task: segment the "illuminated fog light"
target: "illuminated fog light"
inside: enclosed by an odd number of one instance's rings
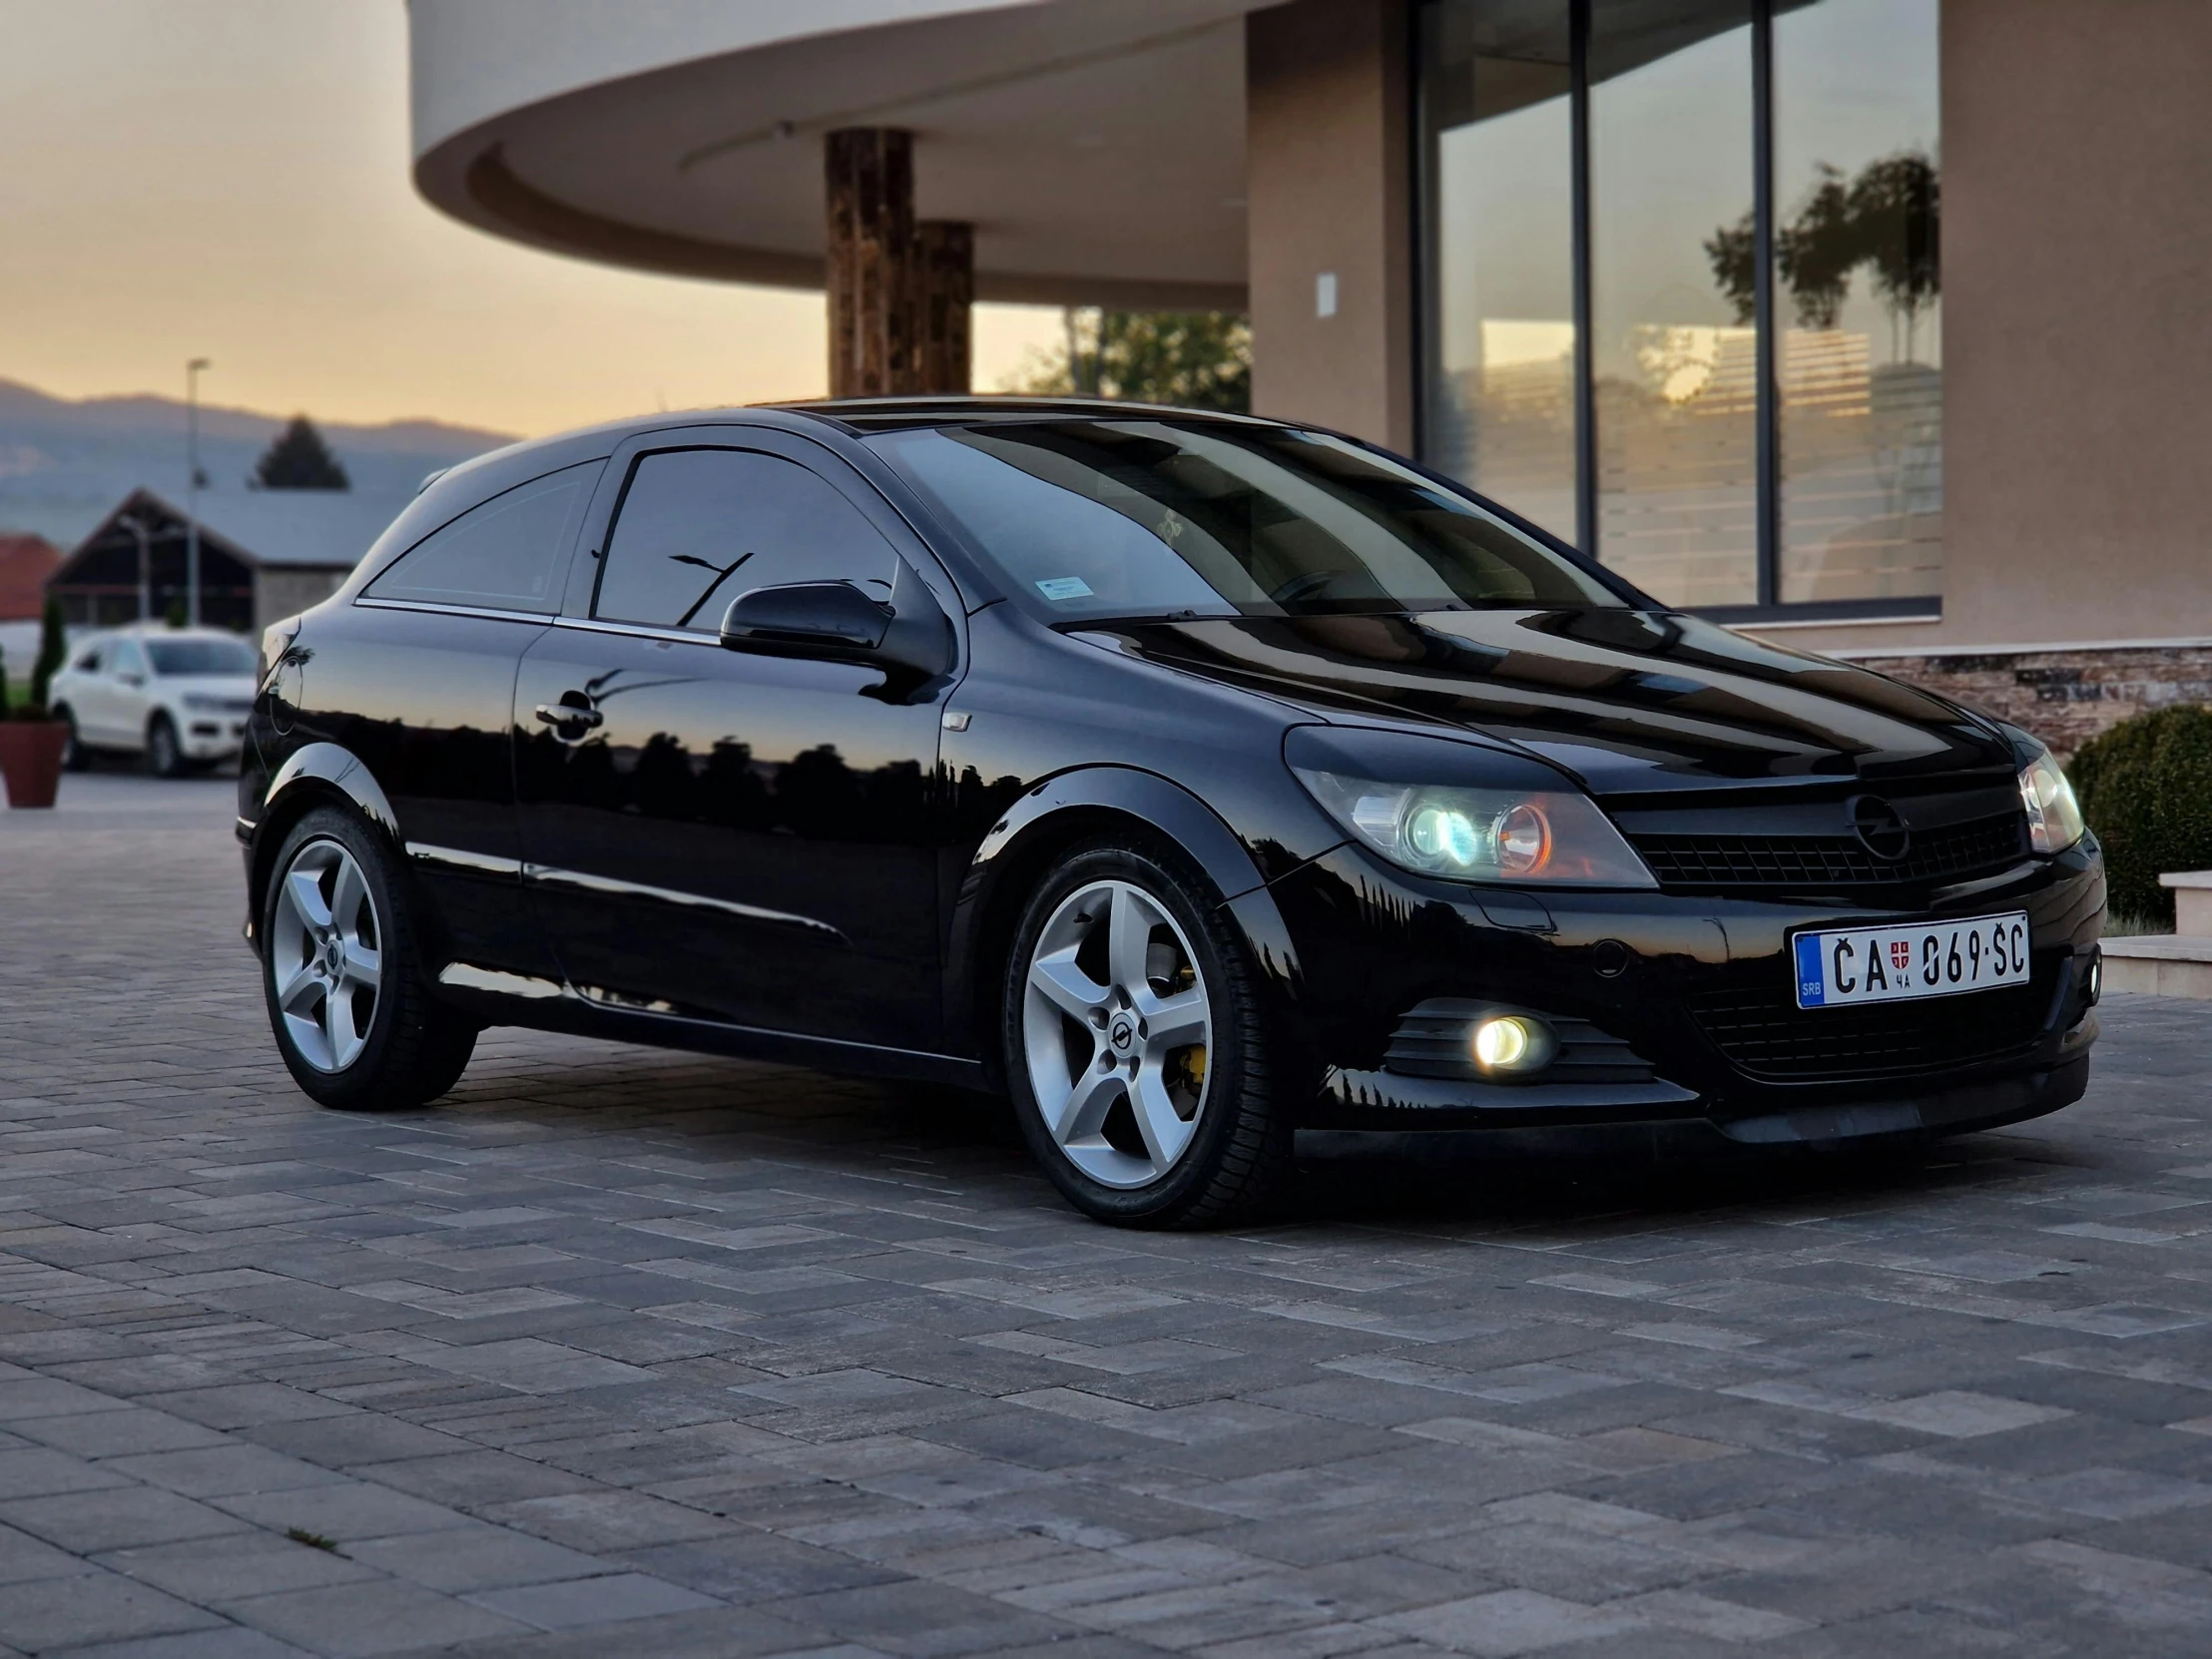
[[[1547,1027],[1539,1020],[1516,1014],[1494,1014],[1476,1021],[1471,1034],[1470,1050],[1477,1067],[1486,1074],[1516,1075],[1537,1071],[1550,1062],[1555,1043]]]

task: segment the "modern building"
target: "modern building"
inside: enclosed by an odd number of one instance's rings
[[[379,534],[406,505],[407,497],[348,491],[284,490],[203,497],[199,509],[200,617],[209,626],[251,631],[309,607],[335,591]],[[46,590],[62,600],[65,620],[73,629],[168,618],[174,607],[189,606],[190,524],[187,512],[143,487],[126,496],[46,577]]]
[[[835,390],[963,382],[967,297],[1250,312],[1258,411],[1325,422],[1416,453],[1590,551],[1656,595],[1773,637],[1943,686],[2038,729],[2064,748],[2139,706],[2212,698],[2212,569],[2198,475],[2212,444],[2212,7],[2196,0],[764,0],[615,7],[588,0],[411,0],[415,182],[431,203],[478,228],[574,257],[734,280],[829,288]]]

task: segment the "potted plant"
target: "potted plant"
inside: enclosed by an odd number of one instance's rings
[[[27,704],[10,708],[6,690],[4,665],[0,665],[0,776],[4,781],[9,806],[15,810],[53,807],[69,738],[69,723],[50,719],[46,699],[53,674],[59,670],[67,652],[59,600],[49,595],[44,612],[39,653],[34,668]]]

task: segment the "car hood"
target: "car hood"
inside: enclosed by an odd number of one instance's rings
[[[1202,620],[1111,624],[1086,629],[1149,661],[1289,700],[1332,722],[1440,727],[1508,744],[1559,766],[1597,795],[1820,782],[1891,782],[2012,772],[2015,764],[2007,738],[1994,725],[1926,693],[1849,665],[1765,644],[1680,614],[1593,608],[1549,611],[1487,610],[1392,616]]]

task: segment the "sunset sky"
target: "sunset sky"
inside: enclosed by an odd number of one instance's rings
[[[640,411],[820,394],[827,384],[821,295],[669,278],[604,269],[509,244],[445,219],[416,197],[409,178],[404,0],[0,0],[0,376],[71,397],[146,390],[181,397],[187,358],[213,358],[202,392],[209,402],[359,422],[423,416],[533,434]],[[1061,333],[1056,309],[981,305],[976,314],[976,386],[988,390]]]

